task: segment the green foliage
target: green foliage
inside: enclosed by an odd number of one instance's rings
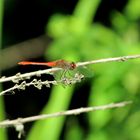
[[[42,140],[51,139],[49,140],[57,139],[55,140],[59,139],[60,135],[63,125],[65,118],[66,117],[61,117],[57,118],[49,118],[45,120],[41,120],[35,123],[34,127],[32,128],[30,133],[28,137],[28,140],[36,140],[34,139]],[[68,107],[71,99],[71,95],[73,92],[73,87],[70,87],[64,88],[61,86],[55,86],[52,91],[51,96],[48,103],[46,105],[41,113],[44,114],[52,113],[64,110],[67,110]]]
[[[4,6],[4,1],[2,0],[0,0],[0,48],[1,50],[2,40],[2,30],[3,16],[3,6],[4,8],[3,4]],[[5,115],[4,108],[5,110],[4,106],[3,97],[0,97],[0,121],[3,120],[4,120],[5,116]],[[6,132],[4,128],[3,128],[1,129],[0,130],[0,139],[5,140],[7,139]],[[2,87],[0,84],[0,91],[2,91]]]
[[[47,27],[47,31],[54,40],[50,46],[49,50],[47,49],[46,55],[50,60],[63,59],[67,59],[73,61],[84,61],[108,57],[120,56],[140,53],[139,29],[139,25],[138,20],[140,16],[140,7],[139,9],[140,2],[137,0],[130,0],[124,11],[123,15],[115,10],[110,16],[110,19],[112,24],[112,28],[108,28],[98,23],[92,24],[92,20],[95,14],[97,9],[100,2],[99,0],[81,0],[76,7],[73,15],[62,15],[58,14],[52,16],[49,23]],[[83,139],[92,140],[94,139],[99,140],[111,140],[112,138],[116,140],[121,139],[132,139],[136,140],[140,139],[139,129],[140,131],[139,120],[140,111],[139,108],[139,99],[140,73],[139,60],[135,60],[126,62],[123,63],[115,62],[103,64],[97,64],[93,66],[95,76],[93,81],[91,81],[91,89],[88,104],[90,106],[95,105],[99,105],[114,102],[126,100],[133,100],[137,102],[133,107],[127,107],[120,109],[107,110],[103,111],[97,111],[92,113],[88,113],[87,117],[89,121],[89,130],[85,137],[83,137],[83,131],[80,127],[79,123],[77,123],[76,119],[72,118],[73,124],[72,129],[66,129],[64,138],[69,139],[74,139],[79,140]],[[29,140],[37,139],[37,135],[41,136],[41,140],[45,139],[58,140],[63,127],[65,118],[64,118],[49,119],[45,121],[35,123],[35,127],[33,127],[29,136]],[[73,89],[70,90],[64,89],[63,92],[58,88],[62,87],[55,87],[55,90],[51,94],[52,97],[49,102],[45,107],[43,113],[49,113],[55,111],[63,110],[68,108],[73,91]]]

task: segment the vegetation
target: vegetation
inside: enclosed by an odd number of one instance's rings
[[[87,106],[93,106],[100,105],[127,100],[132,100],[134,101],[133,105],[127,107],[109,110],[92,112],[84,114],[83,117],[87,125],[85,127],[80,124],[77,116],[68,117],[66,122],[66,117],[53,118],[35,122],[26,138],[29,140],[46,140],[46,138],[50,140],[56,140],[60,139],[63,130],[63,138],[66,140],[94,140],[92,139],[101,140],[112,140],[110,139],[119,140],[117,139],[139,140],[140,136],[139,132],[140,128],[139,120],[140,116],[140,111],[139,107],[140,103],[139,94],[140,78],[140,59],[135,60],[131,60],[123,63],[115,62],[92,65],[91,69],[95,75],[79,84],[64,88],[61,86],[55,86],[52,88],[51,95],[48,102],[41,112],[43,114],[55,112],[68,109],[75,90],[82,87],[87,82],[90,87],[89,93],[82,89],[81,96],[88,93],[88,97]],[[79,0],[72,15],[55,14],[50,18],[49,22],[46,26],[46,33],[54,39],[45,53],[46,58],[52,60],[56,60],[61,58],[74,61],[84,61],[103,58],[129,55],[136,54],[140,54],[139,24],[140,12],[140,2],[136,0],[129,0],[122,13],[114,10],[110,15],[111,26],[107,27],[99,23],[93,22],[93,19],[100,4],[101,0]],[[65,129],[63,128],[65,123]]]

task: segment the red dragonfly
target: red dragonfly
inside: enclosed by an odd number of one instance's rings
[[[76,64],[73,62],[69,62],[65,60],[56,60],[58,61],[46,62],[38,62],[24,61],[17,63],[20,65],[42,65],[52,67],[56,67],[61,68],[65,70],[72,70],[76,68]]]
[[[17,63],[20,65],[42,65],[52,67],[62,68],[64,70],[62,71],[58,71],[53,73],[53,77],[54,76],[56,80],[61,80],[65,82],[66,79],[66,85],[67,83],[67,79],[69,84],[69,80],[73,77],[73,80],[76,79],[79,81],[82,79],[84,78],[82,77],[89,77],[93,76],[93,72],[90,70],[86,68],[88,67],[83,66],[85,67],[77,67],[75,63],[74,62],[70,62],[65,60],[55,60],[57,61],[47,62],[38,62],[24,61]],[[71,73],[70,71],[71,69]]]
[[[67,71],[76,69],[76,64],[73,62],[69,62],[65,60],[56,60],[58,61],[46,62],[38,62],[24,61],[17,63],[20,65],[42,65],[51,67],[55,67],[62,68],[64,70],[62,74],[61,72],[61,78],[59,76],[60,80],[62,77],[65,77],[67,72]]]

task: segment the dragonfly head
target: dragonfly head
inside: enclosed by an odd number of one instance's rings
[[[72,70],[76,68],[76,64],[73,62],[71,62],[70,65],[70,69]]]

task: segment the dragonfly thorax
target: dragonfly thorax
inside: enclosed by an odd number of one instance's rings
[[[68,62],[64,60],[60,60],[56,61],[56,67],[63,68],[64,69],[68,69],[72,70],[76,68],[76,64],[73,62]]]

